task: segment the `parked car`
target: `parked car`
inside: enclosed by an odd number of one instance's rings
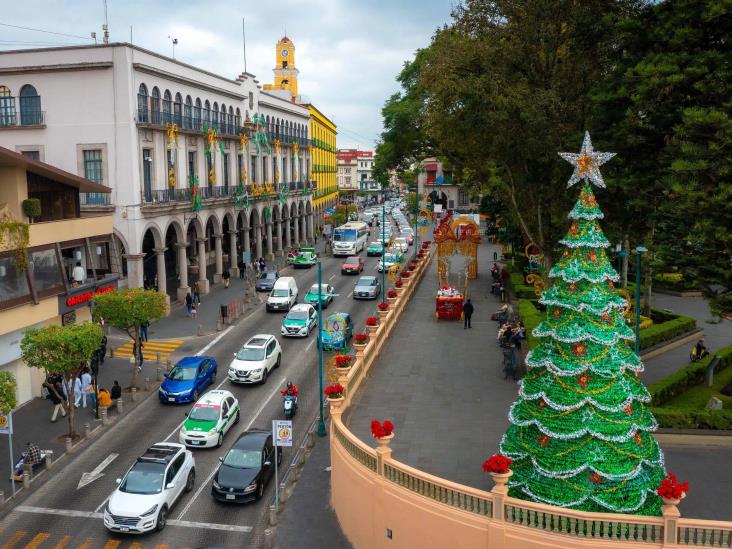
[[[361,276],[354,286],[353,295],[353,299],[375,299],[380,295],[381,289],[380,283],[377,277],[373,276]]]
[[[402,253],[406,253],[408,250],[408,244],[405,238],[401,237],[398,237],[393,239],[391,243],[391,247],[398,250]]]
[[[282,360],[282,348],[274,335],[267,334],[257,334],[249,339],[234,356],[234,360],[229,365],[228,379],[233,383],[265,383],[269,375],[275,368],[279,368]]]
[[[216,500],[223,502],[241,503],[258,500],[262,498],[266,486],[271,480],[274,474],[274,450],[271,430],[250,429],[242,433],[223,458],[219,458],[221,463],[213,478],[212,495]],[[281,450],[277,456],[277,465],[281,464],[282,456]]]
[[[384,245],[380,242],[371,242],[367,248],[367,256],[381,256],[383,253]]]
[[[279,310],[283,311],[288,310],[297,302],[298,292],[298,288],[294,277],[280,277],[275,283],[272,290],[269,295],[266,302],[266,310],[269,312]]]
[[[338,312],[329,315],[324,322],[322,333],[323,350],[344,349],[353,335],[353,321],[348,313],[342,313]]]
[[[279,277],[278,272],[274,271],[267,271],[260,274],[257,279],[255,285],[255,291],[271,291],[273,288],[275,283]]]
[[[328,284],[321,284],[320,294],[321,306],[325,310],[332,301],[335,291],[333,287]],[[319,291],[318,293],[318,284],[314,284],[310,289],[304,298],[304,302],[312,305],[317,309]]]
[[[118,486],[105,504],[103,516],[105,528],[114,532],[142,534],[153,530],[162,531],[166,524],[169,511],[184,492],[189,492],[193,489],[195,481],[195,461],[192,454],[184,445],[176,443],[157,443],[146,450],[144,454],[138,458],[122,479],[116,479]]]
[[[365,265],[363,259],[359,256],[351,256],[346,258],[346,259],[341,266],[341,274],[360,274],[364,269]]]
[[[158,392],[159,400],[164,403],[174,403],[195,402],[204,389],[214,382],[217,374],[217,362],[213,357],[205,356],[195,356],[191,357],[185,357],[178,361],[171,371],[166,374]]]
[[[287,315],[283,318],[281,330],[281,335],[292,337],[308,337],[312,330],[317,324],[317,313],[314,307],[309,304],[298,304],[291,308]]]
[[[238,401],[231,392],[224,390],[213,390],[206,393],[198,400],[189,413],[186,414],[187,418],[179,431],[179,442],[189,447],[220,447],[226,434],[234,424],[238,423],[240,419],[240,407]]]

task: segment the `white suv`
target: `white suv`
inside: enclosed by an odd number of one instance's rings
[[[280,366],[282,350],[278,341],[273,335],[263,334],[258,334],[249,339],[234,356],[234,359],[229,366],[228,377],[231,382],[238,383],[265,383],[270,372]]]
[[[184,491],[189,492],[193,489],[195,481],[195,461],[192,454],[184,445],[176,443],[157,443],[149,448],[130,468],[123,479],[116,479],[119,485],[110,497],[104,509],[104,525],[109,531],[138,534],[154,530],[161,531],[166,526],[168,512]]]

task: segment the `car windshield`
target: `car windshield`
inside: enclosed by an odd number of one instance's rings
[[[286,317],[289,320],[305,320],[309,317],[307,311],[299,310],[295,310],[289,312]]]
[[[319,293],[318,292],[318,285],[316,284],[311,287],[310,292],[310,293],[315,294]],[[325,295],[326,294],[328,293],[327,286],[328,285],[321,285],[321,294]]]
[[[347,264],[357,264],[359,263],[359,259],[354,257],[350,257],[352,258],[347,258],[345,262]]]
[[[223,464],[232,467],[245,469],[248,468],[259,468],[261,465],[261,452],[254,450],[248,450],[236,448],[232,448],[227,454],[223,460]]]
[[[381,243],[379,242],[372,242],[370,245],[370,246],[375,247],[381,247]]]
[[[165,464],[142,462],[137,462],[128,473],[120,485],[119,489],[121,492],[135,494],[154,494],[162,492],[165,468]]]
[[[289,293],[288,289],[284,288],[285,289],[274,289],[271,294],[274,297],[286,297],[290,294]]]
[[[168,378],[175,381],[190,381],[196,378],[196,367],[183,367],[177,366],[172,369],[168,375]]]
[[[188,417],[191,421],[205,422],[218,421],[220,410],[219,406],[198,405],[193,408]]]
[[[338,229],[334,231],[333,240],[336,241],[348,242],[352,242],[356,240],[356,229]]]
[[[259,279],[262,280],[271,280],[275,279],[275,272],[265,272],[260,274]]]
[[[257,347],[257,348],[245,346],[241,348],[237,354],[237,359],[244,361],[260,361],[264,359],[264,347]]]
[[[357,286],[375,286],[377,281],[373,278],[362,278],[358,280]]]

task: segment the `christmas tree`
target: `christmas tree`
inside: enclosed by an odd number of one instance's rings
[[[540,344],[526,356],[527,374],[520,382],[518,399],[511,407],[509,418],[511,423],[501,443],[501,452],[513,460],[509,494],[514,497],[586,511],[660,515],[661,502],[655,491],[665,475],[663,456],[652,434],[657,425],[648,407],[650,395],[638,376],[644,367],[631,346],[635,334],[622,318],[627,301],[617,293],[614,284],[619,278],[604,250],[610,245],[597,221],[603,217],[589,183],[605,187],[598,167],[615,155],[593,152],[590,136],[586,134],[580,154],[559,153],[575,167],[567,187],[584,181],[579,199],[570,213],[571,225],[561,244],[565,246],[562,256],[549,273],[554,282],[539,301],[546,306],[546,317],[534,331],[534,335],[542,337]]]

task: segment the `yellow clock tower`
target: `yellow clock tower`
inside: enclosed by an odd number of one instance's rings
[[[297,79],[299,72],[295,65],[295,48],[293,43],[286,35],[277,42],[276,51],[276,64],[274,70],[275,79],[273,84],[264,84],[264,90],[289,90],[293,99],[297,96],[298,90]]]

